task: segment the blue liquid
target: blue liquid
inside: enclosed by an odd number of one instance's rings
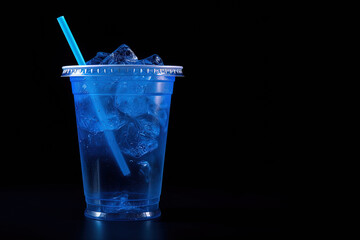
[[[171,94],[156,95],[149,90],[163,88],[164,82],[143,82],[128,78],[116,79],[104,79],[100,82],[96,82],[91,80],[83,81],[72,80],[78,131],[78,136],[81,160],[84,190],[87,206],[85,213],[86,217],[102,220],[141,220],[155,218],[160,215],[159,204],[162,180]],[[130,175],[124,176],[105,137],[105,131],[112,131],[123,157],[130,171]],[[96,99],[100,101],[107,120],[103,122],[99,121],[95,112],[100,109],[95,109],[91,101],[91,94],[96,94]],[[96,93],[90,93],[86,90],[88,84],[95,84]],[[173,80],[165,83],[170,85],[172,91]]]

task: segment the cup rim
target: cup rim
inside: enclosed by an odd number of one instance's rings
[[[63,66],[62,69],[63,69],[61,77],[91,76],[121,75],[130,76],[172,76],[179,77],[183,76],[182,70],[183,68],[182,66],[164,65],[132,65],[73,65]]]

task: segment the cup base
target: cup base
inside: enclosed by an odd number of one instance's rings
[[[97,220],[110,221],[141,221],[153,219],[160,217],[161,213],[160,209],[158,208],[154,210],[146,209],[142,210],[126,210],[115,212],[104,212],[93,210],[87,208],[85,211],[84,215],[89,218]]]

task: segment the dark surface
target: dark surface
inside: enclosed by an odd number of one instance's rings
[[[197,189],[175,189],[164,191],[161,201],[162,216],[156,220],[136,222],[108,222],[86,219],[83,215],[85,205],[83,198],[81,186],[77,187],[67,185],[59,186],[45,185],[41,186],[15,187],[0,192],[2,197],[0,203],[3,207],[0,218],[2,239],[15,239],[33,237],[37,239],[157,239],[196,239],[200,237],[223,239],[232,239],[236,237],[280,237],[287,236],[290,223],[286,206],[287,199],[283,196],[270,196],[247,194],[236,196],[229,192],[213,192]]]
[[[297,126],[290,124],[288,99],[282,97],[282,92],[292,93],[280,80],[281,76],[275,69],[280,69],[282,74],[287,73],[279,60],[282,47],[287,41],[287,29],[280,29],[283,34],[279,35],[279,27],[288,19],[278,19],[259,8],[254,12],[246,10],[236,2],[209,1],[201,5],[181,3],[153,4],[106,4],[98,5],[90,3],[83,5],[60,3],[24,4],[21,9],[10,13],[3,30],[3,52],[7,63],[2,69],[12,75],[2,81],[2,138],[6,140],[2,152],[0,183],[1,225],[1,239],[12,239],[16,236],[33,236],[39,239],[104,239],[108,236],[138,235],[152,239],[187,239],[191,237],[204,236],[226,239],[232,236],[273,235],[283,235],[288,228],[290,178],[295,170],[287,166],[297,158],[298,152],[292,150],[295,143],[291,140]],[[92,58],[99,51],[111,52],[125,42],[141,59],[156,53],[162,58],[165,64],[184,66],[185,78],[176,78],[172,100],[161,202],[162,216],[159,221],[135,223],[108,223],[85,220],[83,216],[84,203],[73,99],[69,78],[61,78],[61,66],[77,64],[56,20],[61,15],[65,16],[86,61]],[[286,75],[286,81],[292,81],[293,75]]]

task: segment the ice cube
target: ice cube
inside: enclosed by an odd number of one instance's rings
[[[139,158],[148,153],[154,150],[158,147],[158,143],[156,139],[151,137],[149,133],[145,134],[146,130],[144,130],[140,123],[136,120],[132,119],[123,127],[118,131],[117,138],[121,151],[125,154],[135,158]]]
[[[149,162],[145,161],[139,161],[137,164],[139,168],[139,172],[138,173],[142,176],[143,176],[146,183],[148,183],[150,179],[151,168]]]
[[[100,62],[104,60],[109,54],[109,53],[102,52],[98,52],[95,57],[90,60],[86,62],[86,65],[96,65],[100,64]]]
[[[98,52],[95,57],[87,62],[85,63],[88,65],[94,65],[101,64],[99,65],[112,64],[124,64],[147,65],[164,65],[164,64],[160,56],[156,54],[154,54],[146,58],[139,60],[133,51],[126,44],[122,44],[113,52],[111,54],[103,52]]]
[[[110,201],[104,201],[103,205],[100,207],[102,207],[104,212],[111,213],[116,213],[120,211],[133,209],[134,208],[129,200],[129,195],[125,192],[117,192],[112,194],[114,195]]]
[[[165,109],[161,109],[155,112],[155,116],[158,120],[161,126],[162,128],[163,126],[164,131],[167,131],[168,119],[168,111]]]
[[[148,100],[146,96],[136,95],[130,95],[122,94],[124,95],[118,94],[120,95],[116,95],[115,102],[115,107],[122,112],[132,117],[136,117],[140,115],[145,114],[148,112]]]
[[[128,200],[129,195],[127,193],[123,193],[122,192],[114,194],[116,196],[112,197],[114,198],[112,199],[120,202],[115,202],[119,205],[117,206],[122,206],[126,205],[126,204]]]
[[[167,128],[169,115],[170,101],[170,97],[168,96],[151,96],[153,97],[148,97],[149,99],[149,109],[148,113],[152,115],[157,118],[161,126],[166,132]]]
[[[92,102],[90,97],[86,95],[80,95],[75,98],[75,107],[78,127],[91,133],[95,133],[102,132],[106,130],[115,130],[119,129],[125,125],[128,120],[127,116],[123,113],[119,111],[115,108],[108,108],[105,114],[106,120],[100,122],[95,111],[94,106]]]
[[[145,114],[136,118],[136,119],[140,125],[140,135],[151,138],[155,139],[160,133],[160,126],[159,122],[157,118],[149,114]]]
[[[145,65],[164,65],[163,61],[162,60],[159,55],[155,54],[153,55],[148,57],[144,59],[140,60],[137,61],[136,64]]]
[[[136,64],[136,63],[138,59],[136,55],[134,53],[126,44],[123,44],[119,47],[116,50],[110,54],[100,63],[101,65],[108,64]]]

